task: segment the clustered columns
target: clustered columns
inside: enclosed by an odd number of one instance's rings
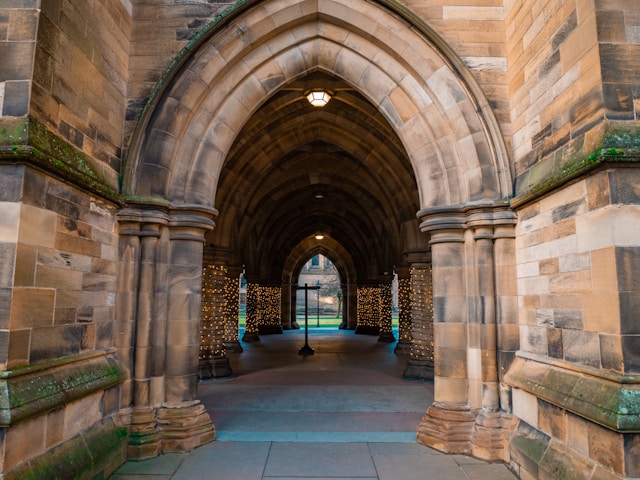
[[[198,207],[171,207],[163,205],[136,205],[118,211],[120,242],[120,258],[117,295],[117,309],[118,319],[116,337],[118,355],[129,372],[129,379],[123,387],[123,413],[130,430],[128,456],[132,458],[143,458],[155,456],[162,452],[185,451],[213,440],[215,432],[207,412],[197,399],[198,357],[200,345],[200,330],[203,244],[205,231],[213,229],[215,210]]]
[[[434,377],[434,337],[432,283],[432,269],[430,263],[413,262],[410,272],[410,280],[409,305],[411,313],[411,336],[410,355],[404,373],[404,377],[431,381]]]
[[[432,258],[434,325],[434,403],[428,410],[418,430],[419,442],[450,453],[472,453],[478,457],[490,460],[504,460],[508,458],[508,439],[515,424],[508,395],[501,395],[500,372],[506,369],[506,356],[500,361],[499,352],[517,350],[517,339],[510,336],[501,339],[501,331],[513,331],[507,326],[517,323],[516,313],[510,306],[516,294],[507,286],[515,284],[514,258],[503,258],[513,254],[515,215],[507,207],[497,206],[475,207],[421,213],[421,230],[429,233]]]

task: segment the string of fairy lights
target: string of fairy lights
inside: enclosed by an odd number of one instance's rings
[[[366,286],[358,287],[357,294],[357,304],[358,326],[367,327],[379,327],[381,333],[392,333],[392,284],[381,284],[377,286]]]
[[[280,324],[282,288],[277,286],[265,286],[254,283],[247,283],[246,298],[246,317],[245,332],[258,332],[260,325],[277,326],[281,325]]]
[[[239,299],[240,291],[239,278],[237,277],[226,276],[225,280],[224,291],[225,306],[224,307],[224,342],[234,343],[239,340],[238,324],[239,308]]]
[[[211,359],[225,355],[224,342],[238,342],[239,284],[239,278],[229,277],[226,266],[206,265],[203,270],[202,289],[202,302],[200,359]],[[426,359],[432,361],[434,352],[433,327],[432,271],[430,267],[413,267],[410,272],[410,278],[398,279],[399,333],[399,339],[411,342],[410,353],[412,359]],[[380,332],[392,332],[392,284],[381,284],[377,286],[360,286],[357,291],[357,305],[358,325],[366,327],[380,327]],[[245,332],[258,332],[259,325],[280,325],[282,289],[276,286],[264,286],[253,283],[247,283],[246,296],[246,317]]]
[[[412,293],[411,286],[411,278],[398,278],[398,334],[400,343],[410,343],[412,338],[411,327],[412,318],[411,307],[411,297]]]
[[[434,355],[433,320],[433,301],[432,278],[432,271],[431,267],[420,268],[414,267],[411,271],[411,301],[412,323],[412,340],[410,350],[410,355],[413,360],[425,360],[433,361]]]
[[[380,327],[379,306],[379,291],[378,287],[368,287],[362,286],[357,288],[357,322],[358,326],[367,327]]]
[[[202,309],[200,334],[201,338],[200,347],[200,359],[212,359],[224,355],[224,346],[223,342],[224,338],[225,324],[227,317],[227,302],[225,298],[226,280],[227,271],[225,267],[212,265],[208,265],[203,268],[202,289]]]
[[[392,334],[392,285],[390,284],[381,284],[378,289],[378,306],[380,326],[380,332]]]

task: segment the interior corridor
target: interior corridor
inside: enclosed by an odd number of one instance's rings
[[[216,441],[185,454],[168,454],[146,461],[125,463],[112,478],[118,480],[243,479],[371,479],[400,480],[423,479],[436,480],[511,479],[515,478],[503,464],[490,464],[461,455],[446,455],[416,443],[416,431],[422,415],[433,401],[433,383],[402,380],[407,358],[393,354],[394,344],[378,342],[378,336],[356,335],[352,331],[310,328],[308,345],[314,350],[314,355],[304,356],[298,353],[304,342],[304,330],[289,330],[280,335],[262,336],[259,342],[242,343],[244,352],[229,355],[235,377],[202,381],[199,386],[199,398],[206,406],[216,427]]]

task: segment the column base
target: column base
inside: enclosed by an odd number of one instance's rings
[[[198,400],[176,404],[166,404],[159,408],[157,414],[157,421],[163,453],[188,451],[215,440],[215,429],[205,408]]]
[[[471,409],[467,406],[460,406],[435,403],[428,409],[419,426],[417,434],[417,442],[443,452],[457,454],[470,454],[472,450],[472,444],[471,440],[477,411]]]
[[[406,367],[402,377],[410,379],[433,381],[434,377],[434,365],[432,361],[426,360],[408,359]]]
[[[223,342],[224,348],[226,352],[233,353],[241,353],[243,352],[243,348],[238,340],[233,340],[235,341],[227,341]]]
[[[246,332],[246,330],[243,336],[241,341],[249,343],[252,342],[256,342],[260,340],[258,333],[259,332]]]
[[[394,353],[400,355],[410,354],[410,352],[411,342],[408,340],[400,339],[397,344],[394,350]]]
[[[224,356],[218,356],[213,358],[200,360],[199,367],[199,379],[206,379],[228,377],[233,375],[228,359]]]
[[[379,338],[378,337],[378,342],[388,343],[392,343],[396,341],[396,339],[392,332],[381,332]]]
[[[502,412],[492,412],[481,410],[476,418],[471,440],[473,456],[488,461],[498,461],[509,462],[509,441],[516,427],[518,419],[512,415]]]
[[[130,415],[128,444],[127,447],[127,458],[135,460],[142,460],[157,457],[161,452],[161,444],[160,435],[156,427],[156,421],[154,408],[149,407],[135,408]]]

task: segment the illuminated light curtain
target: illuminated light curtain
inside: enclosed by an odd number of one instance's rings
[[[379,287],[362,286],[357,288],[357,325],[355,333],[377,335],[380,331],[380,291]]]
[[[259,320],[259,327],[266,327],[267,330],[271,331],[275,328],[276,329],[281,330],[281,323],[280,319],[281,309],[281,286],[260,286],[258,289],[258,307],[259,312],[258,316]]]
[[[212,265],[208,265],[203,268],[202,291],[202,309],[200,334],[201,338],[200,353],[200,360],[207,360],[224,356],[224,334],[226,317],[227,303],[225,298],[226,268]]]
[[[395,338],[392,331],[392,286],[389,282],[385,284],[381,284],[378,288],[378,314],[380,329],[380,334],[379,341],[389,343],[395,342]]]
[[[238,330],[240,283],[239,277],[236,277],[227,275],[225,279],[224,292],[225,301],[224,320],[224,327],[223,342],[226,352],[242,352],[243,350],[239,342],[239,334]]]
[[[432,271],[430,266],[425,268],[413,268],[411,275],[411,308],[413,325],[412,330],[412,341],[410,355],[412,360],[433,362],[434,349],[433,326],[433,304]]]
[[[245,332],[243,336],[243,341],[250,342],[259,340],[258,330],[260,321],[259,314],[260,288],[258,284],[247,282],[246,287],[246,313]]]
[[[410,347],[412,339],[412,316],[411,307],[412,299],[411,278],[398,278],[398,343],[395,350],[396,353],[410,353]]]

